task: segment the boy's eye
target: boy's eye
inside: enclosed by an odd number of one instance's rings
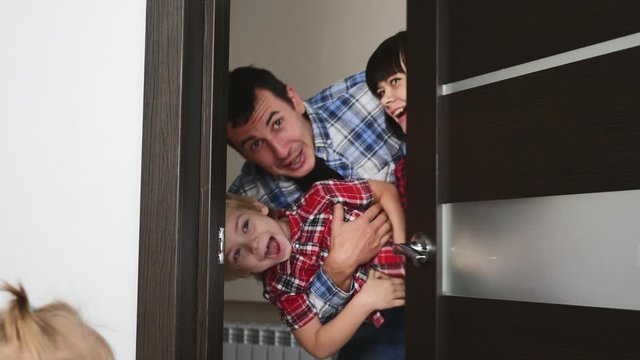
[[[248,230],[249,224],[249,220],[245,220],[242,225],[242,232],[246,234]]]
[[[273,127],[276,129],[280,128],[280,127],[282,124],[282,119],[276,119],[274,122]]]
[[[235,250],[233,254],[233,262],[236,263],[238,262],[241,252],[241,249],[239,248]]]

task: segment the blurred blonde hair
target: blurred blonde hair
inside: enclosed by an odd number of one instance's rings
[[[28,297],[22,285],[14,287],[5,282],[1,289],[11,294],[13,298],[7,308],[0,311],[0,359],[25,360],[68,360],[72,359],[93,360],[114,360],[113,354],[108,344],[101,335],[84,323],[78,312],[66,303],[58,301],[33,310],[29,303]]]
[[[225,204],[227,210],[231,208],[241,210],[247,210],[260,211],[260,207],[258,206],[258,202],[256,199],[246,196],[239,195],[232,193],[226,193]]]

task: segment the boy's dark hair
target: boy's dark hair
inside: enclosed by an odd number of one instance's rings
[[[366,81],[369,89],[378,99],[379,97],[377,93],[378,83],[397,73],[406,73],[406,55],[407,31],[401,31],[383,41],[369,58],[366,69]],[[388,130],[398,138],[402,140],[406,137],[399,124],[395,121],[389,115],[385,114],[385,120]]]
[[[277,97],[294,106],[288,95],[286,84],[274,76],[270,71],[252,66],[238,67],[229,73],[228,114],[228,122],[232,128],[236,128],[244,126],[254,111],[256,98],[255,89],[261,89],[269,91]]]

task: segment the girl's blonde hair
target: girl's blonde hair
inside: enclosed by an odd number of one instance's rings
[[[22,285],[15,287],[5,282],[1,289],[9,293],[13,298],[7,308],[0,312],[0,359],[31,360],[61,360],[65,359],[114,360],[113,354],[108,344],[101,335],[84,323],[78,312],[66,303],[58,301],[36,309],[31,308],[27,294]]]

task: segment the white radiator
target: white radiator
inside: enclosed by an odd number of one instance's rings
[[[290,331],[287,327],[280,325],[270,325],[250,323],[225,323],[223,337],[223,360],[313,360],[314,358],[298,345]]]

